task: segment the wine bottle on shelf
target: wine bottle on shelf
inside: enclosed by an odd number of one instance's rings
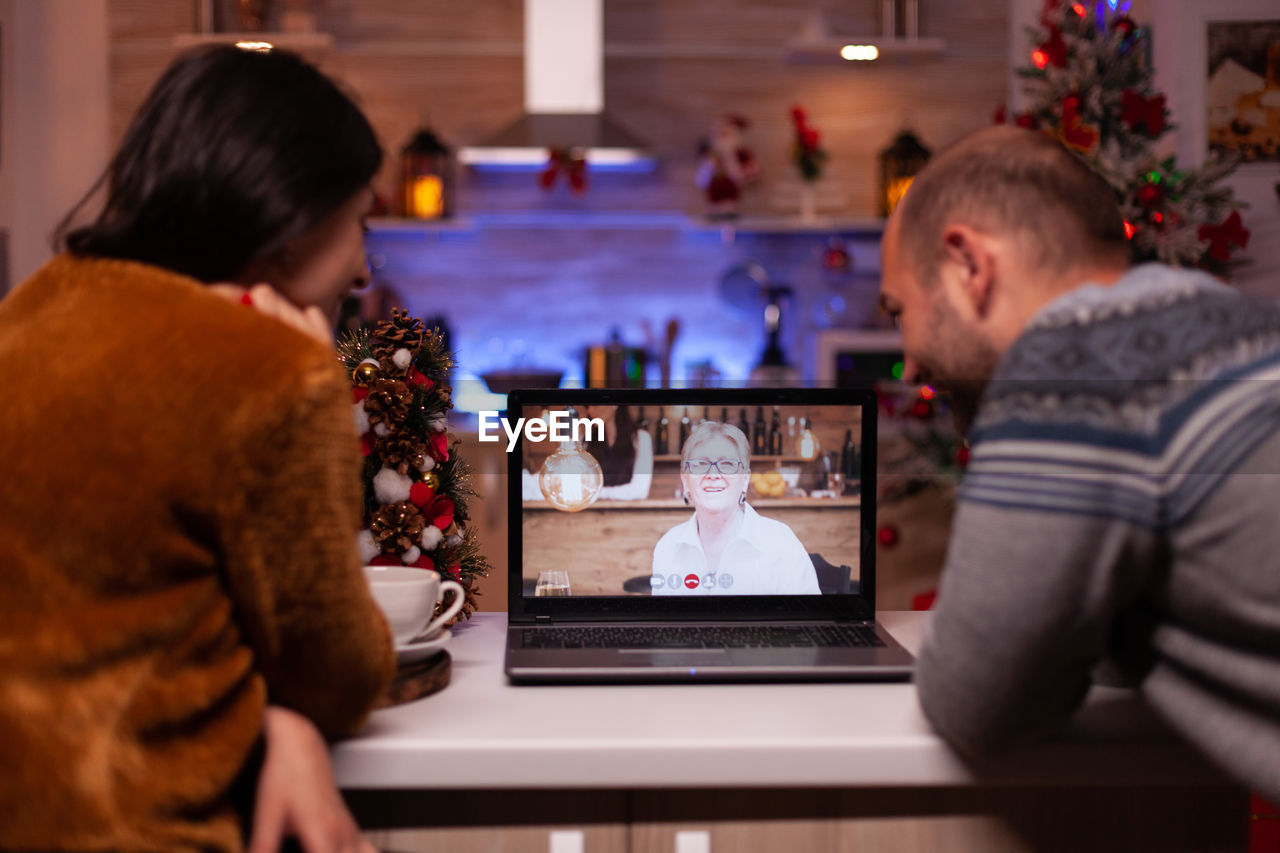
[[[846,435],[840,458],[840,469],[843,474],[846,489],[852,484],[858,482],[860,478],[860,461],[857,446],[853,439],[851,430],[846,430]]]
[[[727,407],[722,407],[720,418],[720,422],[723,424],[729,424],[728,414]]]
[[[666,412],[665,408],[660,408],[660,417],[657,424],[655,439],[655,446],[654,451],[655,455],[666,455],[669,450],[669,422],[666,416]]]
[[[752,444],[752,454],[758,456],[768,455],[769,451],[769,447],[766,424],[764,418],[762,406],[758,406],[755,421],[753,425]]]
[[[740,409],[737,427],[741,430],[749,445],[751,444],[751,432],[750,425],[747,419],[745,409]]]
[[[686,407],[683,412],[679,428],[679,447],[678,452],[682,453],[684,445],[688,438],[691,430],[691,421],[688,414],[688,408]]]
[[[783,441],[778,407],[774,406],[772,420],[769,435],[769,454],[780,457],[783,453]]]
[[[644,407],[639,407],[636,422],[636,429],[646,431],[649,429],[650,424],[645,412]]]

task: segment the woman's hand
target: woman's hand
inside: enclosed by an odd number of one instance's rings
[[[333,780],[327,744],[317,729],[306,717],[280,706],[268,706],[264,713],[265,757],[259,779],[248,853],[276,853],[284,837],[295,836],[306,853],[375,853],[375,848],[361,837],[359,828],[348,810]]]
[[[268,284],[260,283],[248,288],[235,284],[217,283],[208,286],[211,291],[232,301],[238,301],[255,309],[260,313],[274,318],[329,346],[333,346],[333,334],[329,323],[318,307],[312,306],[300,309]]]

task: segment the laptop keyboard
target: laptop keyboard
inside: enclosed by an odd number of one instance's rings
[[[708,626],[544,627],[523,630],[523,647],[528,648],[548,649],[571,648],[612,648],[635,649],[796,647],[881,647],[885,645],[871,627],[851,625],[817,625],[813,626]]]

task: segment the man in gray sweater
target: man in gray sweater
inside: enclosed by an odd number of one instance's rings
[[[970,437],[971,462],[959,494],[945,570],[915,674],[923,710],[939,732],[963,754],[988,754],[1055,731],[1080,707],[1096,664],[1108,662],[1181,734],[1241,782],[1280,802],[1280,381],[1280,307],[1250,301],[1206,274],[1152,264],[1130,268],[1124,223],[1109,186],[1057,143],[1038,134],[1002,126],[973,134],[930,162],[896,211],[884,236],[882,303],[900,324],[909,380],[933,383],[950,393],[959,425]]]

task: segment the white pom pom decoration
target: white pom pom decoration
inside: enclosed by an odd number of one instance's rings
[[[380,437],[384,437],[389,433],[389,428],[385,422],[381,422],[373,427],[373,432]]]
[[[415,546],[412,546],[406,550],[402,556],[402,560],[406,565],[410,565],[418,560],[421,555],[420,549]]]
[[[357,536],[357,546],[361,559],[366,566],[376,557],[381,553],[376,543],[370,530],[365,529],[360,531]]]
[[[408,349],[404,348],[400,348],[395,351],[392,357],[393,364],[401,370],[407,370],[412,360],[412,355]]]
[[[429,524],[424,528],[420,541],[423,549],[428,552],[434,550],[440,544],[443,539],[443,535],[439,528],[433,525]]]
[[[412,484],[412,480],[407,476],[400,475],[396,470],[384,467],[373,478],[374,491],[378,500],[383,503],[394,503],[408,500]]]
[[[444,432],[447,428],[447,419],[444,417],[434,417],[428,420],[428,426],[432,431],[439,432]]]
[[[445,541],[449,547],[455,547],[459,545],[463,542],[463,537],[456,533],[449,536]]]
[[[423,472],[431,471],[436,465],[434,459],[428,455],[424,455],[424,460],[419,466],[419,470]]]
[[[353,413],[356,430],[358,435],[363,435],[371,430],[367,412],[362,401],[353,404]]]

